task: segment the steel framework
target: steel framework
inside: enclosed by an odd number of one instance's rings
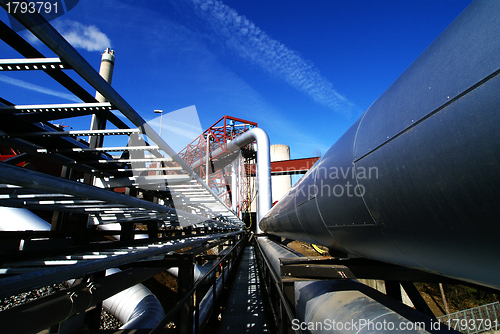
[[[83,327],[97,330],[100,316],[100,302],[110,294],[104,291],[118,279],[117,274],[104,277],[104,270],[115,267],[132,268],[125,276],[132,278],[112,290],[116,292],[145,280],[170,267],[179,266],[179,293],[183,294],[179,305],[178,322],[180,332],[192,332],[192,325],[183,325],[186,319],[200,329],[200,298],[195,302],[191,290],[195,284],[192,273],[194,263],[205,263],[209,257],[208,250],[214,247],[228,248],[220,253],[211,271],[213,278],[228,275],[243,243],[243,223],[235,213],[189,164],[167,144],[151,127],[43,17],[36,14],[13,16],[25,26],[43,43],[56,54],[56,58],[47,58],[0,20],[0,38],[25,58],[0,60],[0,70],[14,76],[16,71],[43,71],[77,97],[82,103],[25,105],[9,101],[12,97],[0,97],[0,145],[4,152],[0,164],[0,206],[32,210],[51,222],[50,231],[18,231],[14,224],[10,230],[0,231],[0,298],[4,299],[37,288],[74,279],[79,285],[51,299],[39,299],[35,308],[19,306],[0,312],[1,323],[14,331],[20,328],[18,320],[24,309],[38,310],[34,316],[45,321],[26,322],[25,332],[34,332],[53,326],[50,332],[71,332]],[[86,115],[97,115],[100,122],[98,128],[67,131],[53,122]],[[85,81],[105,98],[107,102],[100,102],[74,80],[74,76]],[[214,128],[211,133],[213,145],[227,139],[230,134]],[[76,317],[82,320],[71,330],[62,330],[62,324],[74,323]],[[214,279],[213,296],[221,289]],[[58,304],[57,310],[49,306],[55,300]],[[205,315],[213,305],[203,306]],[[8,1],[1,0],[0,5],[5,9]],[[123,143],[110,147],[107,142]],[[71,78],[63,71],[73,71]],[[193,310],[198,314],[194,319]]]
[[[255,162],[255,152],[251,144],[244,148],[241,155],[241,150],[236,151],[228,148],[227,144],[232,140],[253,128],[257,128],[257,123],[225,115],[222,117],[178,153],[179,155],[218,195],[221,200],[227,205],[232,207],[237,214],[250,211],[250,207],[252,192],[252,185],[249,175],[250,169],[250,165]],[[232,193],[234,186],[233,181],[235,177],[238,186],[238,196],[232,197]]]

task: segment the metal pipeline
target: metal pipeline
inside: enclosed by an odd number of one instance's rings
[[[152,328],[162,320],[165,314],[160,302],[150,290],[142,284],[139,283],[122,291],[103,301],[103,306],[124,324],[119,329],[141,329]],[[106,271],[106,276],[114,274],[121,271],[119,269],[111,268]]]
[[[258,205],[257,220],[260,221],[271,208],[272,204],[271,179],[270,162],[270,144],[268,135],[262,128],[253,128],[227,143],[225,149],[219,148],[212,152],[212,155],[217,155],[227,151],[235,151],[253,142],[257,142],[257,172],[258,198]],[[194,162],[191,166],[193,169],[202,164],[206,161],[207,157],[203,157],[203,158]],[[257,233],[260,233],[260,229],[257,226]]]
[[[199,307],[199,320],[200,324],[204,324],[211,312],[215,302],[214,297],[214,285],[212,285],[205,294],[200,302]],[[226,267],[225,267],[223,271],[216,280],[215,287],[215,294],[217,300],[220,295],[221,290],[223,287],[223,277],[228,277],[228,276],[232,269],[232,265],[230,261]],[[226,247],[219,255],[223,257],[228,253],[230,249]]]
[[[447,328],[436,320],[413,309],[355,280],[347,279],[346,280],[304,281],[294,283],[296,318],[292,322],[292,328],[300,329],[304,332],[321,333],[391,333],[401,331],[412,333],[434,333],[442,331],[450,332]],[[277,277],[280,277],[280,263],[279,258],[285,258],[301,256],[286,249],[280,245],[266,238],[256,238]]]
[[[210,261],[203,265],[200,265],[194,264],[194,283],[198,282],[212,267],[214,263]],[[178,274],[179,268],[177,267],[172,267],[167,270],[168,273],[177,278],[178,278]],[[207,278],[209,279],[211,275]]]
[[[475,0],[450,25],[370,107],[294,187],[260,222],[261,230],[271,234],[321,245],[349,254],[422,270],[495,288],[500,288],[500,258],[498,254],[500,203],[500,172],[500,134],[498,130],[500,98],[500,58],[497,53],[500,48],[500,1]]]

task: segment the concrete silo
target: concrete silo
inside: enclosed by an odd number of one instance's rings
[[[274,203],[279,200],[285,195],[289,192],[292,186],[292,179],[291,175],[277,175],[272,177],[272,202]],[[290,147],[286,145],[278,144],[274,145],[271,145],[270,150],[271,162],[279,161],[290,160]]]

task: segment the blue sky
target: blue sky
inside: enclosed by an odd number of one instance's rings
[[[108,45],[117,52],[112,86],[147,120],[155,119],[154,108],[168,112],[195,105],[202,126],[204,130],[225,114],[256,122],[268,133],[272,144],[290,145],[292,158],[302,158],[324,153],[450,23],[469,4],[470,0],[244,0],[160,0],[80,0],[75,9],[51,22],[97,70],[102,52]],[[64,88],[42,73],[18,73],[0,73],[1,97],[17,104],[68,103],[74,102]],[[0,41],[1,58],[19,58],[17,54]],[[75,129],[87,128],[86,118],[77,122],[66,119],[63,123]],[[52,53],[36,40],[33,45],[48,57],[53,57]],[[7,16],[2,10],[0,19],[8,24]]]

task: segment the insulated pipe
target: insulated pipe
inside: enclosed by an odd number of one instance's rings
[[[500,205],[500,133],[498,129],[500,98],[500,38],[500,1],[479,0],[472,2],[325,154],[259,224],[263,231],[280,236],[326,246],[333,250],[438,274],[495,288],[500,288],[500,259],[498,252]]]
[[[214,306],[214,294],[213,290],[215,285],[211,285],[210,287],[200,302],[199,307],[199,323],[204,324],[211,312]],[[220,296],[223,286],[223,281],[222,276],[227,277],[231,269],[231,265],[230,264],[224,269],[224,273],[219,276],[216,280],[215,287],[215,291],[216,301]]]
[[[140,283],[122,291],[103,301],[103,306],[124,324],[119,329],[139,329],[154,328],[163,318],[165,314],[160,302],[150,290],[141,283]],[[106,276],[120,272],[121,270],[114,268],[106,270]]]
[[[266,132],[259,128],[254,128],[235,138],[226,144],[226,150],[230,151],[234,151],[242,147],[255,141],[257,142],[257,192],[258,204],[257,221],[260,221],[272,207],[271,175],[270,158],[270,145],[269,138]],[[257,223],[256,233],[260,233],[261,231]]]
[[[229,273],[231,272],[232,268],[231,262],[228,262],[228,265],[223,269],[223,273],[219,274],[219,276],[216,280],[215,287],[215,293],[216,299],[214,302],[214,285],[211,285],[207,292],[205,294],[200,302],[199,307],[199,323],[204,324],[212,309],[215,303],[220,296],[223,286],[223,277],[228,277]],[[227,248],[219,253],[219,256],[224,257],[230,250],[230,248]]]
[[[294,283],[296,318],[292,322],[292,328],[299,328],[304,331],[308,330],[312,333],[392,333],[400,331],[411,333],[434,333],[443,331],[450,332],[446,327],[437,320],[429,317],[355,280],[348,279],[340,280],[302,281]],[[262,237],[257,240],[276,275],[280,278],[280,258],[288,258],[302,256],[288,250],[267,238]],[[422,328],[415,328],[418,323]]]
[[[194,281],[195,283],[199,281],[212,267],[214,263],[210,261],[203,265],[200,265],[194,264]],[[168,273],[177,278],[178,278],[179,267],[172,267],[167,270]]]
[[[207,186],[210,186],[209,181],[209,174],[210,168],[209,170],[210,164],[209,154],[210,150],[210,139],[211,133],[209,133],[207,134],[206,145],[206,171],[205,175],[206,179],[205,182]]]
[[[262,128],[254,128],[229,141],[226,145],[225,149],[219,148],[212,153],[213,157],[225,151],[235,151],[253,142],[257,142],[257,177],[258,205],[257,220],[260,221],[271,208],[272,204],[271,179],[270,154],[270,144],[268,135]],[[195,162],[191,165],[194,169],[206,160],[206,156]],[[260,229],[257,224],[257,233],[260,233]]]
[[[238,188],[239,164],[240,160],[238,155],[238,158],[232,162],[231,167],[231,199],[232,209],[238,216],[238,196],[239,192]]]

